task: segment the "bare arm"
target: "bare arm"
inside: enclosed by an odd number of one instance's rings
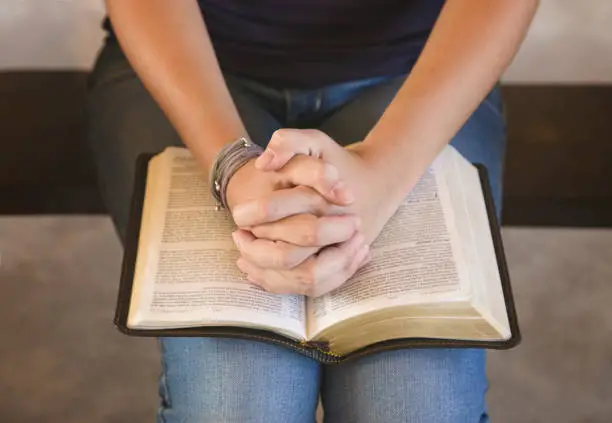
[[[107,10],[120,43],[135,71],[168,117],[191,152],[205,168],[209,169],[217,153],[223,145],[247,134],[226,86],[196,0],[106,0]]]
[[[365,157],[378,169],[384,169],[386,191],[394,194],[394,200],[400,201],[413,186],[436,156],[462,126],[498,80],[514,56],[527,31],[538,4],[538,0],[448,0],[418,61],[403,86],[382,117],[365,139],[363,145]]]

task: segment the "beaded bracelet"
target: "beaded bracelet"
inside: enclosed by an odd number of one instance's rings
[[[263,148],[244,137],[242,137],[237,140],[223,147],[218,154],[211,169],[210,178],[210,184],[212,196],[217,202],[218,208],[223,208],[228,209],[226,193],[228,183],[232,176],[243,166],[250,160],[259,156],[264,152]]]

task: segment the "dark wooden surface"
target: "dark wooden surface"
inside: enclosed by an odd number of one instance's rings
[[[506,164],[503,224],[508,225],[566,226],[612,226],[612,86],[511,86],[503,86],[507,114],[509,143]],[[86,74],[82,72],[9,72],[0,75],[0,214],[56,214],[105,213],[97,191],[94,172],[84,137],[83,110],[85,94]]]
[[[0,74],[0,142],[2,154],[0,154],[0,185],[18,187],[35,185],[49,187],[64,184],[70,187],[81,184],[90,185],[94,182],[91,163],[84,139],[83,109],[85,98],[86,73],[81,72],[13,72]]]
[[[507,111],[509,141],[505,173],[505,196],[504,221],[508,224],[556,225],[571,226],[612,226],[612,86],[506,86],[503,90]]]

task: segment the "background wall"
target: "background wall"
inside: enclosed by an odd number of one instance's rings
[[[526,40],[506,75],[506,82],[549,83],[553,82],[572,83],[612,83],[612,2],[608,0],[541,0],[540,8]]]
[[[103,36],[100,24],[104,11],[102,0],[0,0],[0,70],[15,69],[86,69],[90,67]]]
[[[610,49],[612,42],[612,3],[608,0],[542,0],[538,14],[526,42],[505,77],[506,82],[534,83],[549,82],[576,83],[612,83],[612,56]],[[91,64],[103,35],[99,25],[104,13],[102,0],[1,0],[0,5],[0,69],[42,68],[47,69],[88,69]]]

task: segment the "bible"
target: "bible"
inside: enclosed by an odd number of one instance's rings
[[[247,282],[235,263],[239,255],[230,236],[235,226],[228,211],[218,209],[208,187],[207,179],[188,150],[172,146],[157,154],[143,154],[138,161],[114,324],[125,334],[137,336],[202,336],[242,338],[272,343],[289,348],[325,363],[335,363],[389,349],[424,347],[461,347],[510,348],[519,342],[520,336],[499,228],[491,198],[486,168],[470,163],[451,146],[447,146],[438,156],[400,206],[371,247],[372,260],[339,288],[318,298],[271,294]]]

